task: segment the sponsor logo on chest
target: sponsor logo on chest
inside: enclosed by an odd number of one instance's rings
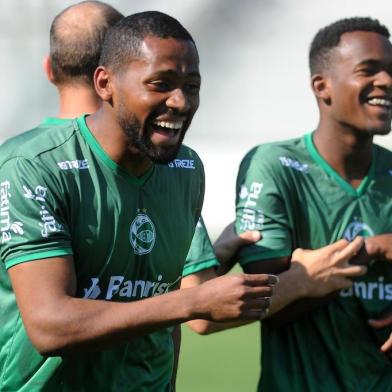
[[[345,289],[341,290],[339,294],[341,298],[349,298],[353,297],[360,298],[364,300],[371,300],[392,301],[392,283],[386,283],[383,276],[379,276],[376,281],[371,282],[359,281],[354,281],[352,287]]]
[[[190,169],[195,170],[195,163],[193,159],[174,159],[172,162],[168,163],[168,167],[173,168]]]
[[[80,160],[67,160],[59,162],[57,162],[57,164],[61,170],[70,170],[74,169],[79,170],[89,169],[88,159],[82,159]]]
[[[289,167],[297,171],[307,174],[309,171],[309,165],[300,163],[299,161],[291,158],[282,156],[283,157],[279,157],[279,160],[282,165],[286,167]]]
[[[83,298],[96,299],[102,294],[102,298],[110,300],[115,296],[122,298],[145,298],[160,295],[166,293],[181,280],[181,276],[178,276],[174,282],[165,282],[162,275],[158,275],[156,281],[144,280],[126,280],[124,276],[120,275],[115,275],[110,277],[108,284],[103,284],[98,277],[91,278],[91,283],[90,287],[82,289],[84,290]]]

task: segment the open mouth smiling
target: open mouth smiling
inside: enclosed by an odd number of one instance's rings
[[[183,128],[184,122],[183,120],[179,121],[168,121],[156,120],[152,122],[152,127],[153,131],[162,134],[164,134],[168,136],[173,136],[179,131]]]
[[[369,98],[367,101],[368,104],[372,106],[375,106],[384,108],[388,109],[392,108],[392,101],[391,99],[386,97],[384,98],[379,97],[375,97],[373,98]]]

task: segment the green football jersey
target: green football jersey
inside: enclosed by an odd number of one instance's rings
[[[256,244],[245,248],[239,253],[242,265],[256,261],[290,255],[295,248],[319,248],[343,238],[353,240],[357,235],[368,236],[392,232],[392,153],[374,144],[372,162],[368,175],[356,190],[336,173],[321,156],[313,143],[312,134],[301,138],[258,146],[247,154],[241,164],[237,180],[236,229],[240,232],[250,229],[260,230],[264,238]],[[260,391],[329,391],[392,391],[392,364],[379,348],[389,335],[391,327],[376,331],[367,325],[367,319],[381,317],[384,313],[392,311],[392,264],[375,260],[365,276],[356,278],[352,289],[341,291],[329,304],[294,322],[274,330],[266,326],[262,327],[262,374],[259,386]]]
[[[141,177],[134,177],[109,158],[87,127],[84,116],[75,120],[52,126],[44,125],[11,140],[0,147],[0,194],[1,198],[0,223],[1,264],[0,271],[0,312],[2,323],[0,331],[0,391],[7,391],[165,391],[169,391],[173,364],[173,347],[170,327],[107,350],[44,358],[33,347],[25,331],[6,270],[20,263],[66,255],[73,255],[77,279],[77,297],[113,301],[133,301],[165,293],[178,288],[188,251],[201,210],[204,192],[204,173],[201,161],[193,150],[183,146],[176,159],[167,165],[154,165]]]
[[[208,232],[202,217],[201,216],[197,224],[190,248],[186,259],[186,263],[183,272],[183,277],[193,274],[206,269],[213,268],[219,266],[219,263],[215,255],[214,250],[209,237]]]

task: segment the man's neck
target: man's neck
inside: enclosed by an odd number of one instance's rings
[[[102,108],[86,118],[87,125],[92,133],[106,153],[111,159],[117,163],[133,176],[140,177],[144,174],[151,168],[152,164],[151,160],[135,148],[129,145],[129,140],[125,133],[115,121],[113,121],[113,117],[109,115],[108,116]]]
[[[362,134],[358,131],[345,129],[339,129],[327,127],[320,123],[314,134],[314,143],[319,153],[337,173],[355,188],[357,188],[368,173],[372,159],[372,155],[373,137],[370,135]]]
[[[59,93],[60,105],[60,110],[58,116],[60,118],[73,118],[78,117],[86,113],[94,113],[100,106],[100,102],[99,98],[91,87],[83,85],[68,85],[66,86],[62,86],[58,88]]]

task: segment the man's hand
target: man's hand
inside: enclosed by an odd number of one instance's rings
[[[381,319],[375,320],[374,319],[368,320],[369,325],[374,328],[378,329],[379,328],[383,328],[388,326],[392,326],[392,313],[388,315],[388,316]],[[392,331],[389,337],[380,348],[382,352],[389,353],[389,356],[392,357]]]
[[[246,320],[259,320],[264,317],[269,307],[274,285],[278,282],[277,276],[264,274],[251,275],[247,274],[233,274],[215,278],[189,290],[194,290],[194,300],[196,315],[191,318],[199,318],[219,322],[231,321],[243,319]]]
[[[365,250],[369,260],[375,259],[387,261],[392,262],[392,234],[383,234],[380,235],[369,237],[365,239]]]
[[[364,242],[363,237],[358,237],[350,243],[343,239],[317,250],[310,250],[298,249],[294,251],[292,255],[291,268],[292,272],[302,272],[303,297],[321,297],[330,293],[342,289],[352,287],[352,277],[364,275],[367,271],[367,267],[363,265],[354,265],[350,264],[350,260],[362,249]]]
[[[235,256],[237,252],[242,246],[251,244],[255,243],[261,239],[261,235],[259,231],[247,231],[238,235],[235,231],[235,225],[233,221],[225,228],[218,238],[214,244],[214,250],[217,258],[221,264],[221,266],[218,270],[218,274],[221,275],[227,272],[232,268],[236,261]]]
[[[345,239],[316,250],[309,250],[299,249],[295,250],[292,256],[291,268],[279,275],[281,281],[277,286],[272,300],[269,317],[266,321],[270,327],[276,328],[293,321],[326,304],[338,290],[353,286],[350,278],[365,274],[367,270],[365,266],[349,264],[350,260],[359,252],[363,245],[363,239],[359,237],[350,243]]]

